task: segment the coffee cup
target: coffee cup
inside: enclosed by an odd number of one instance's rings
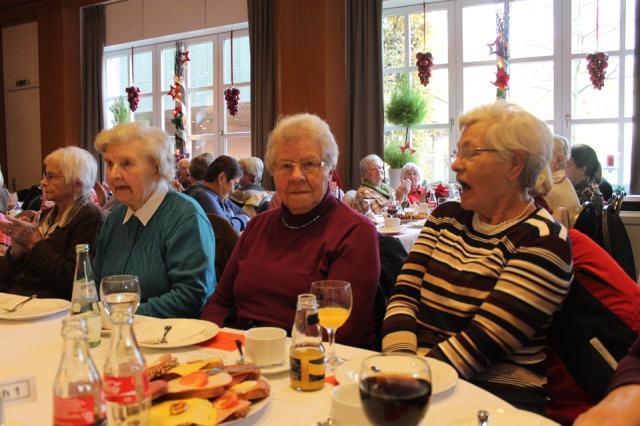
[[[394,229],[400,227],[401,222],[400,218],[394,217],[387,217],[389,218],[385,218],[384,227]]]
[[[332,392],[331,419],[336,426],[365,425],[369,425],[370,423],[367,418],[363,409],[359,392],[359,385],[356,383],[350,383],[336,386]]]
[[[259,365],[277,364],[284,363],[286,352],[286,331],[280,328],[274,327],[259,327],[250,329],[245,332],[245,343],[244,353],[249,358],[252,363]]]

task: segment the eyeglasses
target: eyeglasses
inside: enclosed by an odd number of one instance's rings
[[[274,163],[274,172],[281,175],[289,175],[293,174],[295,167],[297,166],[303,174],[310,174],[314,173],[326,165],[326,161],[316,161],[308,160],[297,163],[289,162],[285,161],[279,162]]]
[[[53,174],[49,173],[43,173],[42,178],[42,179],[50,182],[54,180],[62,178],[63,176]]]
[[[475,158],[483,152],[498,152],[498,149],[486,148],[475,148],[465,147],[459,150],[454,150],[452,154],[452,162],[458,159],[465,161]]]

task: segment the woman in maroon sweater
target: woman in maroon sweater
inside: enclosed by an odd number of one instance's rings
[[[236,306],[236,327],[244,328],[268,324],[291,330],[293,323],[298,293],[309,293],[311,282],[326,279],[344,280],[351,283],[353,294],[353,308],[347,323],[338,329],[336,342],[362,347],[372,347],[374,340],[374,301],[380,274],[379,250],[377,232],[371,221],[342,203],[330,194],[330,177],[338,159],[338,148],[327,124],[315,115],[299,114],[281,119],[269,137],[265,159],[267,170],[273,174],[278,197],[282,202],[281,207],[257,215],[250,221],[238,242],[215,290],[205,306],[201,318],[222,325],[231,308]]]

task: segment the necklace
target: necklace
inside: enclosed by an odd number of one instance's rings
[[[529,209],[533,204],[533,200],[531,200],[522,211],[522,212],[515,217],[501,222],[497,224],[486,224],[482,222],[477,214],[474,217],[474,226],[476,226],[482,230],[486,232],[491,232],[496,230],[496,229],[504,227],[509,224],[519,221],[526,214]]]
[[[281,215],[281,222],[289,229],[293,230],[297,230],[305,228],[313,223],[318,220],[321,216],[322,215],[317,215],[316,217],[305,223],[299,226],[294,226],[287,223],[286,222],[282,213]]]

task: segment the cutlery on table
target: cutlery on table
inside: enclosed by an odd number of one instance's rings
[[[490,416],[488,411],[486,410],[478,410],[477,414],[478,426],[489,426],[489,420]]]
[[[240,339],[236,338],[234,341],[240,355],[236,361],[236,364],[248,364],[248,360],[245,357],[243,353],[242,343]]]
[[[13,308],[9,309],[5,308],[0,308],[1,309],[5,311],[7,313],[12,313],[16,311],[19,308],[28,302],[36,298],[37,298],[37,294],[33,294],[28,298],[16,304]]]
[[[209,375],[214,375],[220,373],[233,373],[245,371],[249,371],[259,369],[267,369],[271,368],[280,367],[284,364],[282,363],[272,364],[254,365],[252,364],[240,365],[236,367],[228,368],[212,368],[204,371]]]
[[[162,338],[159,338],[157,339],[158,343],[164,344],[168,343],[167,339],[166,338],[169,332],[170,330],[171,332],[172,326],[170,325],[166,325],[164,328],[164,332]]]

